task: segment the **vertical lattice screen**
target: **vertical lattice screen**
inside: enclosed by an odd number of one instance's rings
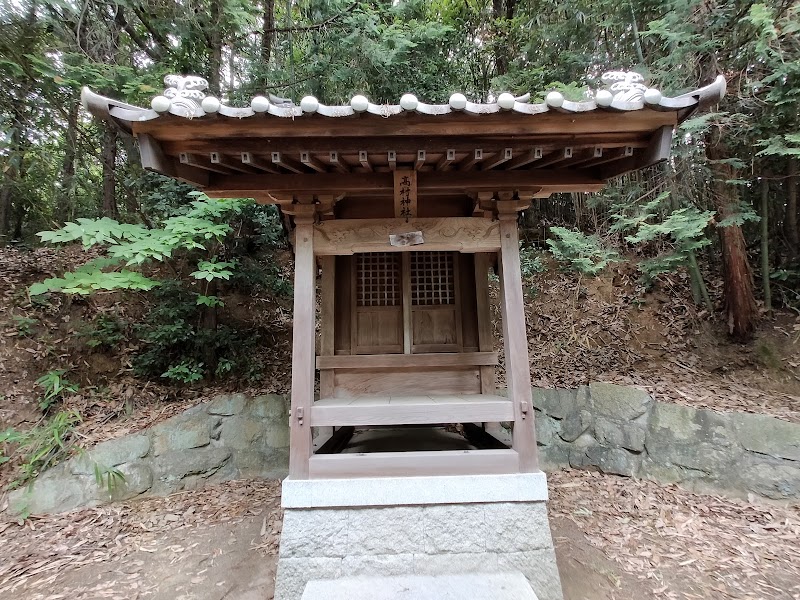
[[[412,252],[410,258],[412,306],[455,305],[455,289],[454,256],[452,252]]]
[[[357,255],[357,306],[361,307],[374,306],[400,306],[401,299],[400,253],[361,253]]]

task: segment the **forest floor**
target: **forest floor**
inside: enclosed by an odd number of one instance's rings
[[[717,305],[714,317],[693,305],[683,274],[666,275],[647,293],[638,288],[632,267],[621,267],[595,279],[551,270],[533,275],[525,282],[533,385],[571,387],[594,381],[610,381],[645,388],[655,399],[723,411],[735,410],[767,414],[800,423],[800,317],[789,309],[763,319],[752,343],[730,343]],[[273,482],[231,482],[217,488],[51,516],[32,516],[23,525],[0,519],[0,544],[4,557],[0,570],[0,597],[25,599],[88,598],[250,599],[270,598],[280,526],[279,487]],[[679,488],[595,473],[564,471],[549,475],[551,523],[567,599],[679,598],[800,599],[800,515],[798,509],[692,494]],[[255,358],[263,366],[258,381],[177,387],[134,377],[130,364],[134,344],[103,352],[90,350],[79,334],[98,313],[135,321],[147,308],[146,297],[106,295],[69,302],[53,294],[45,303],[30,302],[26,287],[86,261],[85,253],[75,247],[58,250],[0,249],[0,432],[8,427],[26,430],[42,420],[36,379],[52,369],[63,369],[81,389],[65,398],[63,408],[79,410],[82,418],[73,435],[78,448],[147,428],[225,390],[253,394],[289,391],[291,308],[289,301],[232,292],[224,295],[223,322],[260,328],[268,342]],[[15,478],[18,459],[0,466],[0,490]],[[720,283],[710,278],[711,296],[720,297]]]
[[[0,597],[18,600],[96,599],[209,600],[271,600],[281,525],[280,482],[236,481],[209,488],[156,498],[27,519],[23,524],[0,520],[0,547],[4,553],[0,570]],[[658,598],[673,600],[718,599],[762,600],[797,600],[800,596],[800,509],[758,504],[687,492],[677,487],[590,472],[560,471],[548,475],[550,520],[565,600],[612,600]]]

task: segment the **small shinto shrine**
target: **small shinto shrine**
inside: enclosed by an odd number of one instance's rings
[[[725,79],[677,97],[665,97],[635,73],[610,72],[590,101],[574,102],[553,91],[539,104],[504,92],[493,103],[475,104],[454,93],[447,104],[426,104],[406,93],[397,105],[376,105],[360,94],[344,106],[327,106],[308,96],[297,105],[276,98],[254,97],[249,107],[233,108],[203,93],[208,84],[200,77],[167,76],[168,89],[145,109],[83,91],[83,104],[94,115],[111,121],[137,138],[143,167],[190,183],[212,197],[247,197],[278,206],[291,233],[295,263],[289,476],[283,486],[284,521],[275,598],[300,599],[309,580],[333,580],[362,575],[421,575],[521,571],[540,600],[562,598],[545,509],[546,483],[537,461],[517,222],[519,212],[554,193],[599,191],[609,179],[668,159],[674,128],[695,111],[719,101],[725,91]],[[496,389],[498,357],[490,316],[490,272],[499,278],[506,391]],[[510,445],[490,434],[499,423],[510,424]],[[443,426],[461,423],[464,437]]]

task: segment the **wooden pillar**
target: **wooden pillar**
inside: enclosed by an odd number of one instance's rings
[[[295,215],[295,269],[294,294],[291,407],[290,422],[290,453],[289,476],[296,479],[307,479],[309,475],[309,461],[312,451],[312,435],[310,423],[310,413],[314,398],[315,348],[315,289],[316,271],[313,244],[313,227],[314,205],[297,205]]]
[[[491,257],[490,253],[475,253],[474,258],[476,306],[478,330],[478,336],[479,352],[492,352],[494,347],[491,323],[490,303],[488,279]],[[481,379],[481,394],[495,394],[495,366],[484,365],[480,367]]]
[[[513,402],[515,418],[512,446],[519,454],[520,472],[534,472],[539,470],[535,438],[529,361],[520,266],[519,243],[517,224],[517,203],[512,201],[498,201],[498,216],[500,223],[501,249],[499,254],[501,273],[501,301],[506,373],[508,396]]]

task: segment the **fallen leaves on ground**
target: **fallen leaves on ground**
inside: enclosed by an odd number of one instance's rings
[[[77,569],[85,565],[108,562],[128,556],[138,551],[153,552],[167,531],[208,526],[223,523],[236,523],[248,517],[264,515],[260,543],[252,549],[267,554],[277,553],[282,517],[280,506],[280,482],[242,480],[228,482],[204,489],[180,492],[166,497],[127,502],[75,511],[69,513],[30,518],[22,524],[10,521],[0,521],[0,546],[3,550],[3,560],[0,564],[0,597],[14,597],[15,591],[21,590],[46,592],[64,571]],[[177,546],[171,549],[176,553],[191,549]]]
[[[589,543],[620,564],[625,571],[651,583],[654,596],[673,599],[719,598],[745,600],[798,600],[800,592],[800,508],[755,503],[709,495],[694,494],[673,485],[664,486],[651,482],[590,472],[567,470],[548,474],[550,497],[549,507],[551,518],[571,520],[580,527]]]

